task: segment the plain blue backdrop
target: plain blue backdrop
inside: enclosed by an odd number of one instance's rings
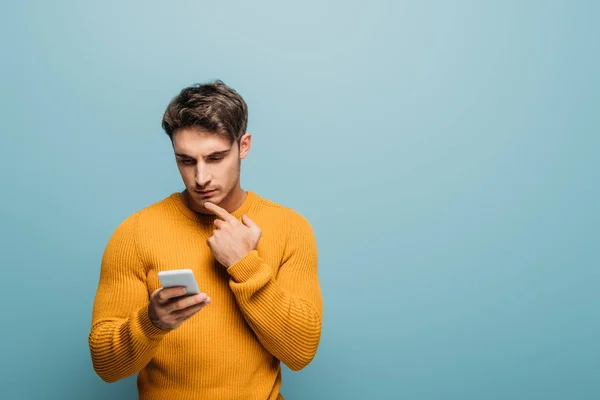
[[[106,385],[93,372],[87,341],[102,252],[115,227],[128,215],[183,188],[169,143],[159,124],[168,101],[184,86],[219,78],[239,91],[249,104],[249,129],[254,139],[250,155],[242,164],[243,187],[298,211],[311,222],[319,244],[324,310],[322,343],[314,362],[301,372],[284,371],[283,395],[290,399],[600,399],[600,231],[600,54],[599,3],[590,1],[312,1],[292,2],[266,1],[12,1],[0,5],[1,226],[0,389],[4,399],[136,399],[135,377]]]

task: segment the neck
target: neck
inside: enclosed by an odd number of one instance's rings
[[[231,191],[225,199],[218,205],[225,210],[230,213],[234,211],[240,207],[243,203],[246,198],[247,194],[242,188],[238,185],[235,189]]]

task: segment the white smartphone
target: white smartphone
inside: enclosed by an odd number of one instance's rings
[[[200,291],[192,270],[190,269],[179,269],[177,270],[161,271],[157,274],[163,288],[173,287],[180,286],[185,286],[187,289],[186,295],[190,295],[199,294]]]

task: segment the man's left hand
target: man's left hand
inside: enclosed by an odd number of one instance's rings
[[[206,209],[214,213],[217,217],[214,222],[215,228],[212,235],[207,242],[216,260],[225,267],[229,267],[241,259],[251,251],[256,249],[257,245],[262,233],[261,228],[247,216],[243,214],[241,222],[221,207],[209,202],[203,204]]]

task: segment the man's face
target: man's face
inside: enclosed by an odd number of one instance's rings
[[[185,128],[175,131],[172,136],[173,145],[178,167],[188,193],[189,206],[196,211],[204,212],[204,203],[208,201],[217,204],[225,204],[231,199],[230,195],[234,195],[239,187],[240,169],[241,159],[245,158],[249,149],[250,141],[250,133],[242,136],[239,147],[237,142],[230,144],[227,139],[217,135],[191,128]]]

